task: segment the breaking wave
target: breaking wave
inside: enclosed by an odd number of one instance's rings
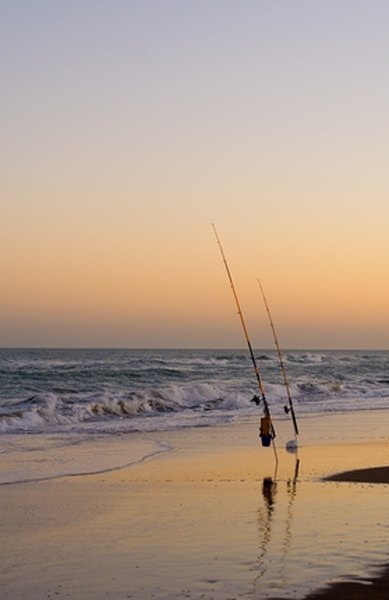
[[[0,350],[0,431],[4,433],[17,432],[77,431],[90,432],[121,432],[163,430],[180,427],[213,425],[234,419],[239,415],[252,415],[256,409],[250,400],[258,390],[249,357],[243,350],[160,350]],[[287,351],[284,358],[296,411],[301,415],[328,412],[387,408],[389,400],[389,352],[373,352]],[[257,351],[256,355],[265,387],[267,399],[274,414],[282,415],[286,395],[276,354],[271,351]]]

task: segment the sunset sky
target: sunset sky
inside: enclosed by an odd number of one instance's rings
[[[389,348],[389,2],[385,0],[71,0],[1,0],[0,5],[1,90],[0,99],[1,137],[0,217],[1,245],[0,346],[141,347],[244,347],[244,339],[211,222],[216,225],[228,259],[254,347],[272,347],[272,338],[256,278],[261,277],[283,347],[292,348]]]

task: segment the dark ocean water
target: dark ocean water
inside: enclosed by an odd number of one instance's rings
[[[256,409],[250,401],[258,389],[250,358],[245,350],[138,350],[1,349],[0,354],[0,431],[4,433],[101,432],[106,433],[159,430],[195,426],[213,425],[232,420],[241,415],[252,414]],[[302,351],[285,351],[284,359],[297,415],[304,415],[365,410],[384,409],[389,407],[389,351]],[[286,394],[276,352],[258,349],[255,353],[264,384],[267,399],[273,415],[281,415],[286,401]]]

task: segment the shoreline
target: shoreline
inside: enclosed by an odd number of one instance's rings
[[[121,457],[126,454],[130,465],[117,470],[0,486],[0,496],[3,508],[0,521],[3,537],[0,557],[3,600],[40,600],[45,597],[111,600],[154,598],[158,600],[222,600],[235,597],[282,599],[368,598],[380,600],[389,594],[389,568],[385,568],[387,546],[380,541],[385,532],[375,522],[386,517],[385,485],[372,485],[389,481],[389,448],[380,431],[376,430],[377,438],[358,441],[353,432],[361,430],[362,422],[370,437],[371,426],[366,427],[366,415],[304,419],[298,456],[285,451],[284,442],[290,433],[290,422],[277,423],[279,464],[275,470],[273,451],[258,445],[258,417],[216,427],[159,432],[105,441],[99,451]],[[63,450],[53,442],[48,449],[46,458],[52,465],[63,460]],[[373,502],[378,517],[370,522],[365,516],[367,502]],[[44,458],[42,446],[25,456]],[[343,441],[347,422],[351,431],[347,440]],[[157,447],[168,451],[150,456]],[[5,451],[0,458],[6,465],[8,455]],[[385,431],[383,413],[379,423]],[[346,578],[352,582],[337,583]],[[271,478],[272,486],[264,485]]]

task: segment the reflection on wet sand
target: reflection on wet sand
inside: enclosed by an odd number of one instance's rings
[[[262,579],[271,565],[267,560],[268,549],[272,538],[273,522],[276,529],[278,526],[275,521],[277,506],[276,500],[278,485],[277,479],[278,467],[278,463],[276,463],[274,475],[264,477],[262,483],[262,490],[263,502],[258,511],[258,523],[260,538],[260,549],[256,568],[257,574],[252,585],[255,589],[259,587]],[[296,495],[298,478],[300,465],[300,460],[296,454],[293,476],[287,479],[286,484],[286,489],[288,500],[286,510],[286,516],[283,525],[283,532],[281,532],[282,552],[281,556],[283,560],[288,553],[292,537],[293,506]]]

